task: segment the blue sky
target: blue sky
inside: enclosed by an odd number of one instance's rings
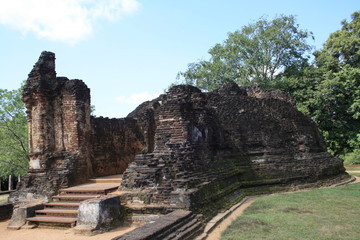
[[[171,83],[175,82],[177,73],[186,69],[188,63],[195,62],[201,59],[208,59],[207,50],[226,39],[228,34],[264,16],[272,18],[280,14],[295,15],[301,28],[314,32],[315,41],[308,41],[319,50],[331,33],[341,28],[341,20],[350,19],[351,13],[360,10],[359,0],[304,0],[300,1],[262,0],[245,1],[239,0],[104,0],[0,0],[0,89],[17,89],[29,72],[43,50],[55,52],[57,60],[56,70],[58,76],[65,76],[71,79],[82,79],[91,90],[92,102],[96,109],[95,115],[107,117],[124,117],[143,101],[153,99],[163,92]]]

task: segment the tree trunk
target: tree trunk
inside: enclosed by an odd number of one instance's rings
[[[8,190],[11,191],[13,186],[12,185],[12,175],[9,175],[8,182]]]

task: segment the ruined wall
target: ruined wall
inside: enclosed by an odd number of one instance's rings
[[[147,203],[166,203],[182,205],[186,207],[193,207],[197,205],[206,204],[247,187],[312,183],[325,179],[329,179],[340,175],[344,173],[341,159],[336,158],[327,153],[323,138],[312,121],[297,110],[291,97],[279,91],[273,90],[262,90],[255,86],[251,87],[239,87],[234,83],[230,83],[219,90],[203,94],[199,89],[189,86],[176,86],[170,89],[168,93],[150,102],[145,103],[128,116],[135,117],[143,115],[143,111],[152,111],[153,120],[156,124],[154,139],[154,151],[150,153],[137,155],[124,174],[121,190],[126,191],[138,189],[141,193],[136,193],[136,197]],[[127,199],[131,201],[130,194]]]
[[[296,109],[292,101],[286,101],[281,92],[275,96],[265,93],[273,91],[263,90],[264,94],[254,95],[250,92],[250,97],[243,94],[233,93],[234,89],[239,89],[236,91],[247,90],[249,93],[249,88],[241,88],[233,84],[229,84],[218,91],[208,94],[208,106],[212,108],[216,109],[216,114],[222,127],[230,136],[240,141],[231,141],[232,148],[244,150],[250,161],[250,165],[254,171],[255,175],[263,179],[283,179],[287,181],[294,179],[301,179],[301,181],[315,181],[320,178],[329,176],[333,176],[343,172],[342,161],[326,152],[326,146],[323,138],[315,125],[311,120]],[[226,105],[226,107],[219,107]]]
[[[124,173],[122,189],[123,191],[139,189],[144,193],[143,200],[148,203],[172,203],[171,198],[172,195],[182,195],[193,185],[204,181],[201,174],[204,170],[208,168],[208,163],[213,153],[209,146],[216,148],[220,144],[222,133],[221,129],[217,127],[216,120],[209,111],[203,108],[204,95],[199,89],[189,86],[178,86],[171,89],[168,94],[162,95],[158,98],[150,102],[146,102],[128,116],[138,120],[139,124],[145,126],[150,125],[142,122],[155,122],[154,135],[154,150],[146,154],[139,154]],[[142,114],[149,111],[153,113],[147,114],[148,118],[141,118]]]
[[[177,205],[186,208],[194,208],[208,205],[236,193],[241,194],[247,189],[254,187],[285,186],[334,181],[340,177],[346,177],[341,159],[333,157],[328,153],[322,136],[313,122],[297,110],[291,97],[277,90],[264,90],[256,86],[240,87],[232,82],[215,91],[204,93],[195,87],[182,85],[173,87],[166,93],[153,100],[142,104],[125,118],[115,119],[90,117],[90,91],[82,80],[72,80],[62,77],[56,77],[55,66],[55,54],[48,52],[43,52],[29,75],[23,94],[29,120],[30,170],[20,183],[19,190],[12,194],[9,201],[14,202],[37,199],[46,201],[50,196],[56,194],[58,189],[85,182],[92,177],[124,173],[121,187],[125,200]]]
[[[90,90],[82,80],[70,80],[65,77],[56,77],[55,64],[55,54],[50,52],[43,52],[30,73],[23,92],[23,100],[26,106],[29,125],[29,171],[23,178],[17,191],[11,195],[10,201],[15,203],[36,200],[47,201],[49,197],[56,194],[59,189],[87,182],[89,178],[122,173],[137,154],[147,149],[144,134],[134,119],[127,118],[121,119],[114,119],[90,117]]]
[[[145,146],[145,141],[141,130],[137,124],[136,120],[130,118],[114,119],[105,118],[99,117],[101,118],[92,118],[91,121],[92,130],[91,137],[91,144],[93,151],[93,157],[92,164],[94,176],[103,176],[123,173],[130,162],[132,162],[137,154],[144,150]]]

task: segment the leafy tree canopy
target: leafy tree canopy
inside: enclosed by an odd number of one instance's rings
[[[341,29],[331,34],[321,50],[315,52],[315,62],[314,66],[307,66],[299,75],[291,75],[291,73],[285,76],[282,83],[279,87],[293,95],[297,102],[298,108],[307,114],[311,116],[325,136],[330,151],[337,155],[344,154],[355,151],[360,151],[360,43],[360,12],[355,12],[352,16],[352,22],[343,21]]]
[[[356,68],[360,68],[360,10],[352,14],[352,20],[349,24],[346,20],[342,21],[342,29],[331,34],[329,38],[324,45],[323,49],[315,53],[316,59],[316,63],[319,67],[326,68],[334,72],[340,71],[342,67],[347,66]]]
[[[328,141],[330,149],[336,154],[344,153],[360,149],[360,12],[352,13],[352,22],[343,21],[341,30],[332,33],[324,45],[323,49],[315,53],[315,61],[321,80],[317,86],[315,95],[310,100],[309,106],[313,109],[312,114],[315,120],[319,125]]]
[[[262,18],[256,22],[243,27],[239,30],[228,34],[228,39],[225,40],[223,44],[217,44],[208,51],[211,56],[210,61],[201,61],[189,64],[187,71],[178,73],[178,79],[183,78],[187,84],[194,85],[204,90],[212,90],[220,87],[227,81],[234,81],[240,85],[245,85],[255,83],[265,86],[269,86],[276,77],[288,67],[297,68],[302,65],[309,59],[306,55],[311,48],[306,41],[309,37],[312,37],[312,33],[304,30],[300,30],[298,25],[294,16],[286,16],[282,15],[272,20]]]
[[[0,177],[4,178],[11,174],[22,175],[26,173],[28,168],[28,151],[27,128],[27,121],[24,104],[21,99],[21,89],[11,91],[0,89]]]

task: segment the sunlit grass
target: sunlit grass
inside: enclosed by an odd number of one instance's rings
[[[247,239],[272,239],[276,240],[301,239],[350,239],[360,239],[360,210],[359,206],[360,196],[360,184],[352,184],[335,188],[329,188],[315,189],[310,191],[287,194],[280,194],[263,197],[258,198],[224,233],[221,239],[224,240]]]
[[[5,195],[0,195],[0,204],[4,204],[8,203],[8,200],[9,194],[3,194]]]

